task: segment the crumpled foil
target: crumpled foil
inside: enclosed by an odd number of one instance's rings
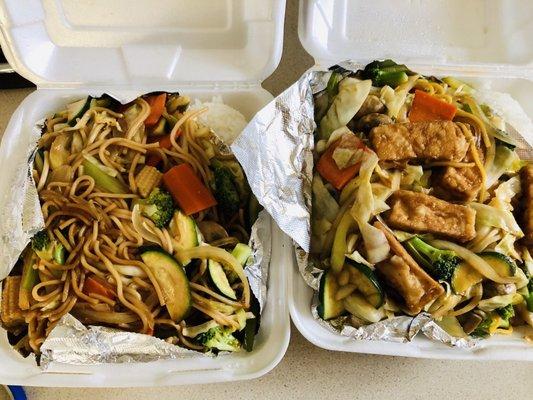
[[[266,301],[268,281],[268,273],[271,255],[272,232],[271,219],[269,214],[264,210],[260,212],[257,220],[252,227],[249,245],[252,249],[254,255],[250,259],[244,270],[249,282],[251,290],[256,297],[260,305],[260,310],[262,311]]]
[[[147,335],[127,332],[99,326],[86,327],[71,315],[65,315],[58,323],[41,347],[43,354],[41,365],[46,366],[53,362],[90,365],[97,363],[146,362],[162,359],[194,356],[199,357],[210,356],[187,350]],[[26,147],[12,156],[9,160],[18,166],[15,174],[1,195],[0,216],[2,220],[0,227],[0,280],[4,279],[12,269],[33,235],[44,228],[44,221],[35,182],[30,173],[32,169],[36,148],[44,123],[44,119],[36,123]],[[267,288],[271,251],[272,228],[270,216],[263,210],[252,227],[249,244],[252,249],[252,255],[244,269],[252,291],[258,300],[262,312],[267,296]],[[221,154],[231,154],[231,150],[216,134],[211,138]]]
[[[330,72],[322,70],[311,70],[302,76],[298,81],[259,112],[233,145],[234,152],[246,172],[251,188],[258,199],[284,232],[293,238],[298,269],[307,285],[317,291],[323,271],[311,261],[308,254],[311,237],[311,188],[313,168],[313,136],[315,128],[313,95],[325,89]],[[419,332],[433,340],[457,347],[468,348],[474,347],[478,341],[470,338],[456,338],[446,332],[425,312],[414,317],[400,316],[369,325],[357,327],[352,326],[348,317],[342,317],[327,322],[321,319],[316,311],[317,299],[316,293],[310,310],[318,323],[339,334],[360,340],[411,341]],[[510,134],[519,143],[519,147],[530,148],[533,144],[533,124],[518,103],[507,94],[481,90],[476,91],[476,98],[501,113],[507,122]],[[355,71],[363,66],[350,60],[336,64],[345,70]],[[529,149],[525,154],[518,149],[521,158],[529,158],[533,153]]]
[[[79,321],[68,313],[59,322],[41,346],[41,367],[46,370],[52,362],[80,365],[86,365],[104,363],[144,362],[155,361],[161,359],[166,359],[190,357],[197,357],[199,353],[166,342],[152,336],[122,331],[100,326],[94,326],[86,327]]]
[[[27,147],[22,149],[16,148],[9,159],[10,165],[16,165],[16,173],[12,176],[4,179],[9,180],[2,185],[0,216],[1,223],[0,228],[0,280],[4,279],[15,265],[21,253],[27,245],[33,235],[44,228],[44,220],[42,215],[36,186],[28,166],[33,164],[36,145],[41,135],[41,130],[45,120],[38,122],[31,132],[27,143]]]
[[[313,94],[306,75],[271,102],[257,114],[231,146],[233,152],[241,164],[246,174],[252,190],[257,199],[265,207],[281,229],[290,236],[305,250],[309,250],[310,242],[310,225],[309,210],[311,206],[311,182],[313,162],[312,150],[314,145],[312,133],[315,129],[313,103]],[[310,135],[302,134],[309,131]]]

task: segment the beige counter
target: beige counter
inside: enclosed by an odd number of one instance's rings
[[[272,372],[260,379],[246,382],[186,387],[164,387],[152,389],[53,389],[31,388],[27,389],[30,400],[88,399],[92,400],[139,399],[209,399],[216,400],[233,399],[322,399],[448,399],[533,399],[533,363],[499,362],[468,362],[427,360],[339,353],[322,350],[311,345],[293,327],[291,342],[286,356]],[[312,64],[312,59],[300,46],[297,36],[297,0],[289,0],[283,59],[279,68],[263,85],[274,94],[278,94]],[[4,131],[11,113],[30,90],[0,91],[0,132]]]

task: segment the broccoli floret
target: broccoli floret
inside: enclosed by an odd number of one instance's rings
[[[240,342],[233,336],[231,329],[227,327],[218,326],[208,330],[208,331],[197,336],[196,337],[196,341],[210,350],[227,351],[233,352],[239,350],[241,346]]]
[[[35,251],[44,251],[50,244],[50,239],[46,231],[42,230],[34,235],[31,240],[32,249]]]
[[[515,312],[512,304],[510,304],[506,306],[501,308],[496,309],[496,311],[503,320],[507,323],[515,314]]]
[[[170,193],[163,189],[155,188],[146,199],[140,201],[139,203],[142,214],[152,220],[157,227],[160,228],[167,226],[172,218],[174,211],[174,206],[172,197]]]
[[[235,178],[231,170],[218,161],[214,160],[212,164],[214,176],[214,182],[215,196],[222,209],[223,212],[228,215],[233,215],[239,210],[240,202],[240,198],[238,188],[235,182]]]
[[[413,258],[433,277],[438,280],[449,280],[457,266],[460,260],[454,251],[438,249],[428,244],[418,237],[415,236],[406,242],[406,248]]]
[[[49,261],[53,260],[59,264],[63,265],[65,263],[66,255],[66,251],[64,247],[61,243],[56,240],[50,240],[49,234],[44,230],[37,233],[31,240],[31,245],[38,257],[44,260]]]
[[[493,322],[492,318],[490,314],[489,313],[470,335],[474,337],[485,337],[490,335],[490,328]]]
[[[408,73],[412,72],[404,65],[400,65],[389,59],[382,61],[374,61],[366,66],[362,72],[363,78],[372,80],[372,84],[377,87],[388,86],[394,88],[403,83],[407,82],[408,78]]]

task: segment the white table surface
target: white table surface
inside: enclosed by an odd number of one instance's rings
[[[292,327],[290,346],[285,357],[273,371],[258,380],[231,383],[194,386],[163,387],[146,389],[86,389],[26,388],[29,400],[63,400],[70,399],[111,400],[126,399],[130,400],[155,398],[159,400],[174,399],[295,399],[448,399],[488,400],[493,399],[533,399],[533,363],[504,362],[442,361],[331,352],[317,348],[308,342]],[[284,51],[280,66],[263,85],[275,95],[295,81],[312,63],[312,59],[300,45],[297,35],[297,0],[288,0]],[[31,89],[0,90],[0,133],[4,131],[11,114]]]

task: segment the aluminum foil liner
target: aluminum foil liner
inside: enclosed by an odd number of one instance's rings
[[[233,152],[243,167],[254,195],[270,214],[285,233],[289,235],[305,250],[309,250],[310,242],[310,223],[309,212],[311,205],[311,182],[313,162],[312,157],[314,124],[312,91],[308,81],[309,77],[306,75],[271,102],[257,114],[231,146]]]
[[[253,192],[283,231],[293,239],[299,272],[307,284],[316,291],[323,271],[312,263],[308,255],[311,235],[310,219],[311,213],[311,190],[313,163],[314,132],[315,128],[313,95],[325,89],[330,72],[322,70],[312,70],[303,75],[299,80],[258,113],[231,147],[244,169]],[[366,326],[354,327],[346,317],[326,322],[320,319],[316,311],[316,296],[312,308],[313,315],[320,324],[340,334],[356,339],[377,340],[410,341],[420,332],[428,338],[453,346],[467,348],[475,346],[476,340],[451,337],[427,314],[420,314],[414,318],[407,316],[397,317]],[[510,95],[480,89],[475,92],[477,100],[489,105],[505,118],[511,135],[521,147],[530,149],[533,144],[533,124],[518,103]],[[348,60],[337,65],[348,71],[355,71],[362,65]],[[533,152],[518,152],[522,158],[529,158]]]
[[[79,321],[68,313],[59,322],[42,345],[41,366],[44,370],[53,362],[81,365],[107,363],[146,362],[167,359],[190,357],[197,357],[199,353],[179,347],[152,336],[116,330],[99,326],[86,327]]]
[[[10,181],[4,186],[4,193],[1,193],[0,223],[0,280],[4,279],[15,265],[21,253],[27,245],[33,235],[44,228],[44,220],[42,215],[36,186],[28,166],[33,164],[36,145],[40,137],[44,121],[39,121],[31,132],[27,143],[27,147],[23,149],[16,149],[8,161],[16,165],[16,173],[10,177]]]

